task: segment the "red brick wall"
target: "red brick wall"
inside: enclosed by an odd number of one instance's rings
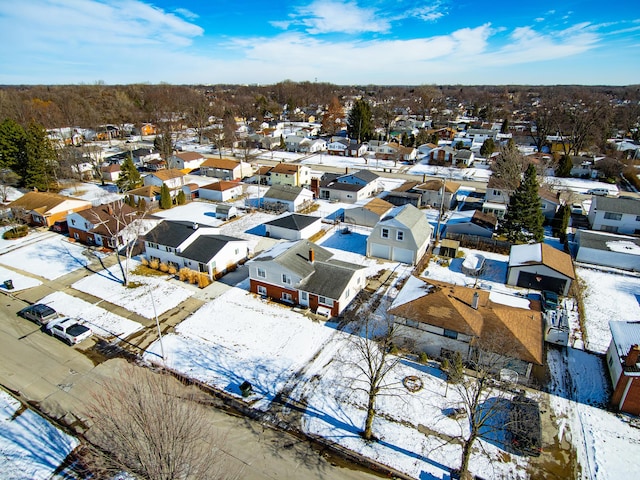
[[[612,406],[618,409],[622,396],[629,380],[630,379],[632,383],[626,396],[625,401],[620,410],[635,415],[640,415],[640,377],[629,377],[624,375],[623,372],[616,386],[612,395],[611,402]]]
[[[283,291],[292,295],[294,304],[298,305],[299,303],[298,291],[293,289],[288,289],[252,279],[250,281],[250,291],[253,293],[258,294],[258,286],[264,286],[267,290],[267,296],[275,300],[281,300]],[[319,305],[317,296],[310,294],[309,297],[309,306],[314,312]],[[335,301],[331,310],[333,316],[338,316],[339,312],[339,302]]]

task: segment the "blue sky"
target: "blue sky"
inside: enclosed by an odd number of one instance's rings
[[[425,2],[418,0],[295,0],[289,1],[221,0],[157,1],[131,0],[0,0],[0,84],[159,83],[188,84],[245,83],[272,84],[283,80],[328,82],[338,84],[595,84],[623,85],[640,83],[640,4],[637,0],[609,3],[594,0],[540,1],[495,1],[444,0]]]

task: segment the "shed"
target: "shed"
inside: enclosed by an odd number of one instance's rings
[[[215,212],[217,218],[226,220],[237,217],[238,213],[236,206],[229,204],[217,204]]]
[[[440,242],[440,246],[439,255],[445,257],[452,258],[456,258],[460,245],[459,241],[449,239],[445,239]]]
[[[516,245],[511,246],[507,275],[507,284],[539,290],[549,290],[565,296],[567,295],[572,281],[575,277],[572,261],[569,255],[544,243]]]

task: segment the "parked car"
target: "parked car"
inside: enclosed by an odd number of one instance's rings
[[[50,335],[55,336],[71,345],[77,344],[91,336],[92,332],[90,328],[80,323],[79,319],[67,317],[63,317],[58,320],[52,321],[46,325],[45,329]]]
[[[541,452],[541,421],[539,405],[535,400],[527,398],[522,391],[511,400],[511,407],[507,427],[511,440],[512,447],[518,452],[526,455],[539,456]]]
[[[43,304],[34,304],[24,308],[18,312],[18,315],[35,322],[40,325],[45,325],[50,321],[58,317],[57,312],[51,307],[47,305]]]
[[[598,196],[606,196],[609,194],[609,190],[606,188],[593,188],[595,189],[590,189],[585,193]]]
[[[546,312],[546,311],[555,310],[558,308],[559,303],[559,299],[558,295],[554,292],[544,290],[546,291],[542,291],[541,298],[542,296],[542,310]]]

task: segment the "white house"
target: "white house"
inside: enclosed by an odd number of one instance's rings
[[[294,241],[302,239],[308,239],[321,231],[322,227],[321,217],[292,213],[280,217],[265,223],[266,236],[277,239],[282,239]]]
[[[219,202],[226,202],[241,196],[244,193],[243,184],[236,182],[221,180],[221,181],[212,183],[199,187],[199,198]]]
[[[169,164],[171,168],[175,168],[181,170],[186,169],[191,170],[198,169],[205,162],[206,158],[202,154],[195,152],[188,151],[177,153],[171,156],[169,160]]]
[[[181,191],[185,184],[185,177],[184,173],[176,169],[167,169],[165,170],[160,170],[156,172],[147,174],[143,178],[143,182],[144,186],[155,186],[161,188],[163,184],[168,187],[173,198]]]
[[[588,215],[589,222],[593,230],[598,230],[611,233],[632,234],[636,234],[640,233],[640,200],[632,198],[597,196],[594,195]]]
[[[354,173],[345,173],[344,175],[330,174],[324,174],[320,182],[319,191],[319,198],[331,201],[338,201],[348,203],[353,203],[364,200],[375,195],[379,186],[378,182],[379,176],[373,172],[366,170],[361,170]]]
[[[260,200],[260,207],[271,210],[283,210],[291,212],[297,212],[303,209],[304,207],[313,203],[313,192],[305,188],[287,185],[275,185],[270,188]]]
[[[204,227],[192,222],[164,220],[144,236],[146,260],[156,260],[174,267],[178,270],[183,267],[200,272],[204,272],[212,279],[221,275],[247,258],[249,245],[247,240],[237,238],[219,234],[219,229],[211,227]]]

